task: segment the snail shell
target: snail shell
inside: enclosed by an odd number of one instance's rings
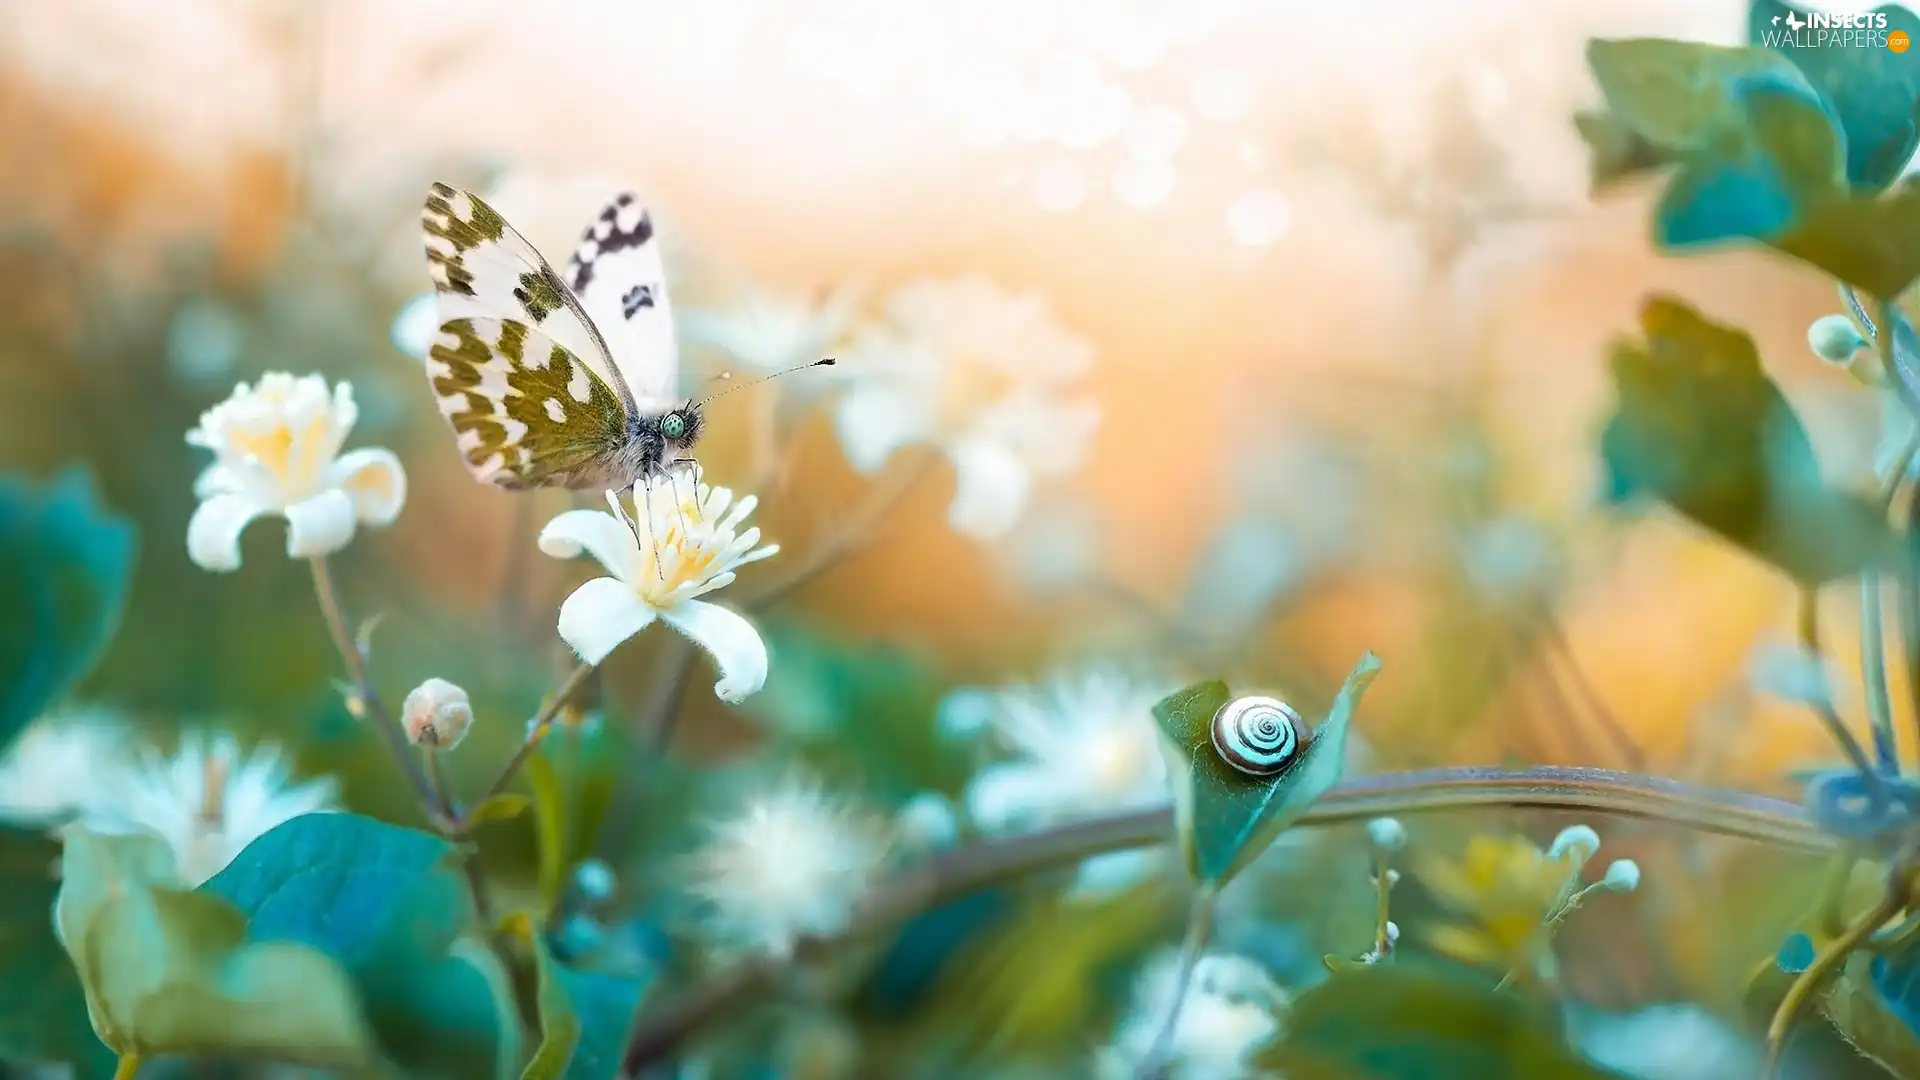
[[[1211,736],[1214,747],[1225,761],[1240,772],[1255,776],[1270,776],[1285,770],[1306,747],[1312,736],[1299,714],[1287,704],[1271,697],[1247,696],[1231,700],[1216,711],[1211,722]]]

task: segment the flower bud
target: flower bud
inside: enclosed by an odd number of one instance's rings
[[[409,740],[414,744],[433,750],[451,750],[463,740],[472,722],[472,711],[468,695],[464,689],[443,679],[429,678],[409,693],[402,706],[402,722]]]
[[[1396,852],[1406,844],[1407,835],[1404,826],[1396,819],[1389,817],[1383,817],[1370,820],[1366,827],[1367,834],[1371,843],[1382,852]]]
[[[1638,888],[1641,873],[1637,863],[1629,859],[1618,859],[1609,865],[1602,880],[1601,885],[1608,890],[1618,892],[1631,892]]]
[[[1575,825],[1562,830],[1554,840],[1547,853],[1548,859],[1557,861],[1567,857],[1571,853],[1574,865],[1582,865],[1592,858],[1600,846],[1600,840],[1595,831],[1586,825]]]
[[[1849,317],[1839,314],[1830,314],[1814,321],[1808,329],[1808,342],[1814,354],[1825,362],[1839,366],[1847,366],[1858,351],[1868,344]]]

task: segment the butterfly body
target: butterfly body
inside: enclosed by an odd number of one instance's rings
[[[551,487],[579,490],[616,490],[694,463],[690,453],[704,426],[699,403],[677,396],[678,358],[663,268],[650,216],[631,194],[619,195],[589,224],[564,273],[556,270],[488,204],[470,193],[436,182],[423,208],[423,241],[438,300],[440,327],[427,357],[428,379],[469,470],[476,478],[509,491]]]

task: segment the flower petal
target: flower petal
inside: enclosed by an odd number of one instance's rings
[[[879,468],[895,450],[916,440],[923,434],[922,411],[911,399],[886,387],[867,386],[854,389],[842,397],[835,412],[836,429],[849,463],[857,470],[869,473]]]
[[[586,663],[597,665],[619,645],[651,624],[656,615],[627,584],[617,578],[603,577],[583,583],[562,603],[557,628],[559,634]]]
[[[631,572],[640,556],[637,540],[628,525],[605,511],[579,509],[563,512],[551,520],[542,531],[537,541],[541,552],[556,558],[575,558],[584,553],[590,554],[613,576],[622,580],[631,580]]]
[[[372,447],[349,451],[335,460],[328,470],[328,486],[343,489],[352,502],[359,521],[374,526],[385,526],[395,519],[404,504],[407,491],[406,476],[397,455],[384,448]]]
[[[353,500],[345,491],[338,488],[331,488],[321,493],[287,507],[284,512],[288,522],[287,551],[290,558],[312,558],[330,554],[344,548],[351,540],[356,529],[357,517]]]
[[[201,502],[191,517],[187,532],[187,546],[190,559],[201,568],[216,572],[229,572],[240,568],[239,538],[245,527],[270,509],[238,494],[218,494]]]
[[[956,531],[981,539],[992,539],[1006,534],[1017,522],[1027,503],[1032,485],[1031,473],[1026,464],[1003,442],[975,439],[957,443],[948,449],[955,473],[956,489],[949,511],[949,523]]]
[[[689,600],[661,613],[661,618],[711,654],[722,676],[715,686],[716,697],[728,702],[737,702],[759,691],[764,685],[768,672],[769,660],[765,645],[754,626],[744,617],[728,609],[703,601]]]

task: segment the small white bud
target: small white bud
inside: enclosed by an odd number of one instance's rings
[[[1868,344],[1847,315],[1831,314],[1813,321],[1807,332],[1809,345],[1814,354],[1825,362],[1839,366],[1847,366],[1858,351]]]
[[[1366,827],[1367,834],[1371,843],[1378,849],[1384,852],[1395,852],[1404,847],[1407,837],[1405,828],[1398,820],[1390,817],[1383,817],[1370,820]]]
[[[1612,891],[1625,893],[1635,891],[1640,881],[1641,872],[1636,862],[1630,859],[1620,859],[1614,861],[1609,865],[1601,882],[1602,887]]]
[[[1597,851],[1600,846],[1600,839],[1593,829],[1585,825],[1574,825],[1562,830],[1555,838],[1547,853],[1548,859],[1558,861],[1571,853],[1575,866],[1584,865]]]
[[[413,744],[435,750],[452,750],[463,740],[471,725],[473,717],[468,694],[460,687],[440,678],[429,678],[411,691],[403,701],[402,720],[407,736]]]
[[[611,896],[616,884],[614,872],[605,861],[595,858],[590,858],[580,863],[575,870],[575,882],[580,891],[588,900],[596,902],[604,900]]]
[[[1396,945],[1400,938],[1400,930],[1396,922],[1389,920],[1386,924],[1386,939],[1390,947]]]

